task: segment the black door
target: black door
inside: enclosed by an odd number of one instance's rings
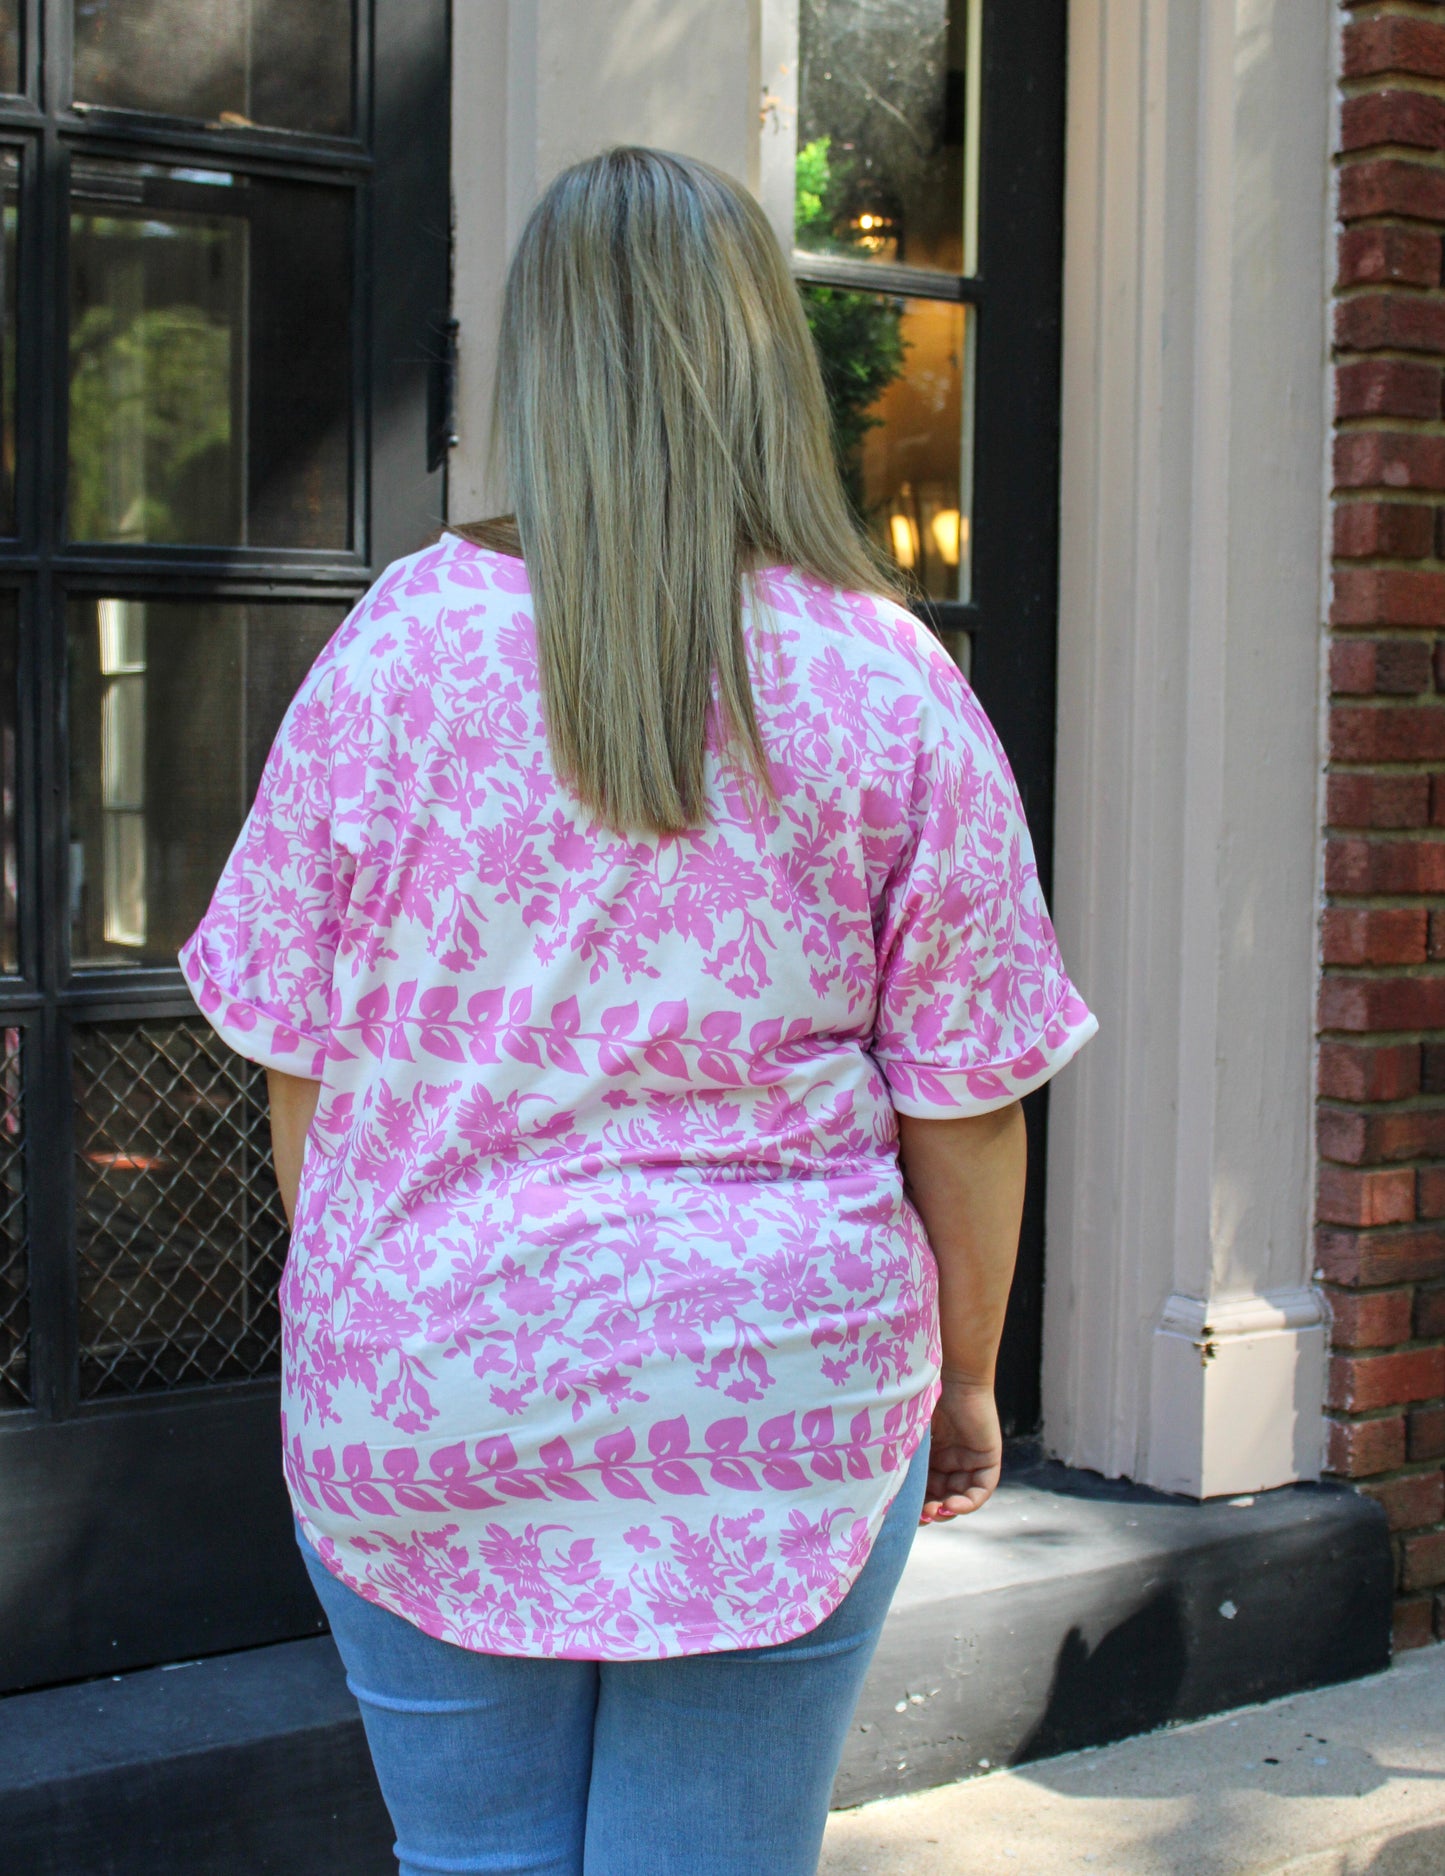
[[[0,0],[0,185],[4,198],[0,412],[0,1688],[11,1689],[300,1635],[321,1625],[290,1534],[279,1457],[275,1291],[286,1235],[269,1168],[262,1074],[224,1049],[195,1014],[173,962],[237,833],[278,718],[311,660],[380,564],[425,542],[442,515],[448,279],[449,22],[447,0]]]
[[[1066,8],[1056,0],[801,0],[795,267],[824,364],[844,466],[854,500],[882,545],[915,575],[928,615],[972,681],[1008,753],[1028,814],[1046,892],[1052,846],[1058,529],[1058,455]],[[1026,1435],[1039,1425],[1046,1090],[1029,1097],[1030,1173],[1020,1257],[1001,1354],[998,1394],[1006,1432]]]

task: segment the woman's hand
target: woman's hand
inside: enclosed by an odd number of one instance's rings
[[[943,1521],[977,1510],[990,1498],[1000,1479],[1003,1443],[993,1386],[944,1377],[939,1401],[934,1411],[926,1493],[919,1524]]]

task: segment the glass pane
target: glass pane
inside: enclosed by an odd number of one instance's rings
[[[230,125],[254,124],[336,135],[347,135],[352,127],[352,0],[74,0],[76,102],[204,119]]]
[[[959,303],[899,298],[834,287],[803,285],[800,289],[823,369],[846,486],[869,531],[916,580],[925,595],[942,600],[968,599],[971,552],[972,309]]]
[[[0,1406],[22,1405],[31,1401],[30,1360],[29,1264],[24,1198],[22,1140],[21,1030],[14,1028],[0,1029]]]
[[[344,189],[259,179],[230,172],[75,159],[72,172],[69,487],[70,536],[76,540],[340,548],[349,542],[350,424],[351,193]]]
[[[103,599],[72,599],[69,614],[71,822],[70,871],[72,962],[77,967],[169,964],[203,912],[254,795],[266,754],[286,706],[340,617],[341,606]]]
[[[795,239],[799,248],[958,274],[971,271],[977,162],[977,82],[980,0],[800,0],[798,158]]]
[[[275,1297],[288,1236],[270,1165],[263,1070],[235,1055],[203,1023],[178,1021],[77,1026],[73,1038],[74,1099],[76,1104],[80,1378],[84,1398],[252,1376],[276,1369],[279,1334]]]
[[[18,970],[18,901],[19,895],[17,831],[18,811],[17,710],[18,692],[17,667],[18,633],[16,600],[13,593],[0,593],[0,971],[11,975]]]
[[[17,94],[21,89],[20,66],[20,0],[0,0],[0,91]]]
[[[20,166],[16,152],[0,150],[0,215],[3,219],[3,240],[0,244],[0,533],[15,533],[16,403],[17,265]]]

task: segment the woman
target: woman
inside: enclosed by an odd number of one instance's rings
[[[322,654],[280,729],[252,815],[183,962],[200,1006],[226,1040],[270,1071],[276,1172],[294,1232],[283,1284],[285,1465],[303,1552],[361,1705],[403,1870],[790,1875],[814,1869],[833,1776],[865,1669],[916,1525],[976,1510],[998,1481],[1002,1443],[991,1389],[1023,1198],[1024,1132],[1017,1099],[1065,1062],[1095,1027],[1060,966],[1008,765],[969,689],[859,536],[838,483],[817,361],[782,255],[752,199],[701,162],[620,148],[561,175],[528,222],[507,281],[496,405],[516,519],[462,530],[387,570]]]

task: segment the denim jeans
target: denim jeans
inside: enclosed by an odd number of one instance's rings
[[[786,1643],[746,1650],[620,1664],[479,1654],[437,1639],[359,1596],[332,1576],[303,1538],[300,1546],[360,1706],[378,1778],[395,1829],[401,1876],[442,1871],[537,1876],[814,1876],[836,1769],[861,1686],[913,1538],[926,1483],[926,1438],[845,1600],[814,1630]]]

